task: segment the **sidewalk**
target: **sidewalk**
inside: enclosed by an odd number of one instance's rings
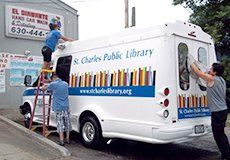
[[[55,143],[23,127],[19,125],[4,117],[0,116],[0,160],[71,160],[76,159],[76,158],[69,156],[64,157],[62,152],[57,149],[59,146]],[[60,148],[64,150],[65,151],[69,151],[63,147]],[[56,147],[54,146],[57,145]]]

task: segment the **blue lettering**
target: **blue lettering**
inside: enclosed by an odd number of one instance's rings
[[[105,55],[104,53],[104,57],[103,59],[104,61],[108,60],[106,61],[115,60],[122,59],[122,52],[121,54],[118,50],[117,52],[113,52],[110,54],[106,53]]]
[[[147,56],[148,56],[150,59],[153,53],[153,50],[155,49],[149,49],[143,50],[145,49],[141,50],[137,50],[134,48],[130,50],[127,50],[126,54],[126,58],[133,58]]]
[[[77,58],[74,59],[74,64],[72,65],[78,65],[79,63]]]
[[[90,57],[86,56],[81,59],[81,63],[83,64],[87,63],[100,62],[101,61],[101,57],[97,57],[95,54],[93,57]]]

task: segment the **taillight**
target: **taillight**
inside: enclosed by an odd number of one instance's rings
[[[163,96],[168,96],[170,94],[170,90],[168,86],[166,86],[161,88],[156,92],[162,95]]]
[[[158,104],[159,104],[163,107],[165,108],[163,109],[162,109],[156,113],[159,115],[159,116],[165,119],[169,117],[169,109],[168,111],[169,107],[168,109],[169,103],[169,99],[168,95],[170,94],[170,90],[169,88],[171,87],[166,86],[161,88],[158,90],[158,92],[161,96],[161,98],[158,102]]]
[[[165,99],[163,103],[163,104],[166,108],[169,104],[169,100],[167,99]]]
[[[165,88],[164,90],[164,94],[165,96],[169,95],[169,92],[170,94],[169,88]]]
[[[164,99],[164,98],[159,101],[159,102],[162,106],[167,107],[169,106],[169,100],[168,99]]]

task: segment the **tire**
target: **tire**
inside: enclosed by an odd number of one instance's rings
[[[102,136],[102,132],[101,127],[98,121],[95,117],[91,116],[87,117],[84,117],[80,124],[80,132],[82,140],[83,145],[89,148],[99,148],[103,146],[104,142],[104,140]]]
[[[30,115],[32,114],[28,113],[25,115],[24,116],[24,126],[27,128],[29,128],[30,122]]]
[[[31,109],[29,105],[28,104],[24,104],[20,106],[19,107],[20,113],[22,114],[24,118],[23,117],[24,122],[24,126],[27,128],[29,128],[30,119],[31,115]]]

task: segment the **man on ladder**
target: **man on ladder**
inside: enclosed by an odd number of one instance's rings
[[[70,144],[70,138],[69,140],[70,134],[70,132],[72,129],[70,118],[69,101],[68,96],[69,92],[68,91],[68,83],[60,79],[56,73],[53,73],[52,77],[52,82],[47,86],[43,85],[42,88],[44,90],[52,91],[53,97],[53,99],[52,108],[56,115],[57,131],[59,133],[59,137],[60,141],[59,144],[62,146],[64,146],[64,132],[66,132],[66,143]],[[58,67],[57,70],[58,72]]]

